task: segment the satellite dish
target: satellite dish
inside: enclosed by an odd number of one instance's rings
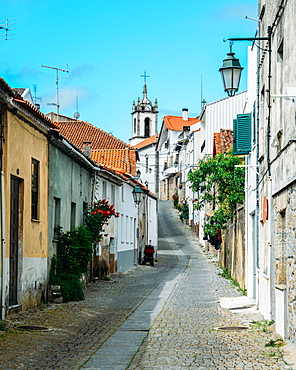
[[[77,121],[80,117],[80,113],[79,112],[76,112],[74,113],[74,117]]]

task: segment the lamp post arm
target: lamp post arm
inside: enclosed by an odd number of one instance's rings
[[[223,39],[224,42],[231,41],[260,41],[265,41],[263,40],[268,41],[269,39],[269,37],[250,37],[248,38],[233,38]]]

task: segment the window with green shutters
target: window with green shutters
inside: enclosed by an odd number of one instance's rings
[[[247,114],[241,114],[237,115],[237,117],[233,122],[233,136],[234,142],[233,147],[234,153],[235,155],[239,155],[248,154],[251,150],[251,114],[249,113]]]

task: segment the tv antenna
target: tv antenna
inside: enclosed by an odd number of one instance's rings
[[[59,102],[59,77],[58,73],[59,71],[69,73],[69,70],[63,69],[58,68],[49,66],[41,65],[41,67],[52,69],[56,70],[56,103],[48,103],[48,105],[53,105],[57,107],[57,115],[59,116],[60,103]],[[67,67],[68,69],[68,64]]]
[[[42,99],[43,98],[37,97],[37,85],[35,84],[33,85],[34,89],[34,96],[33,98],[35,107],[39,109],[40,111],[40,104],[38,103],[38,99],[41,103]]]
[[[2,41],[7,40],[11,40],[15,38],[9,38],[9,36],[14,36],[14,34],[9,35],[8,32],[10,31],[9,27],[11,26],[9,25],[15,25],[15,23],[10,23],[8,22],[15,21],[15,19],[11,20],[7,19],[5,20],[0,20],[0,30],[4,30],[5,32],[5,34],[0,36],[2,37],[0,39]],[[14,27],[13,30],[15,29]]]

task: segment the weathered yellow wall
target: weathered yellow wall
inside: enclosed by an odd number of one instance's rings
[[[20,194],[21,202],[21,219],[22,223],[20,239],[23,247],[23,257],[47,257],[48,253],[47,232],[47,228],[48,222],[47,218],[48,196],[48,146],[46,136],[36,130],[20,119],[8,112],[7,117],[5,131],[4,156],[5,180],[6,186],[5,190],[6,208],[6,256],[9,257],[9,245],[10,191],[11,175],[15,176],[23,180],[23,183],[20,190],[24,194]],[[32,221],[31,216],[31,165],[32,157],[40,162],[39,169],[39,221]]]
[[[48,144],[47,137],[41,133],[46,131],[42,126],[38,126],[43,132],[37,130],[29,124],[10,112],[6,112],[4,119],[4,142],[3,167],[5,179],[5,205],[6,227],[6,255],[7,259],[6,296],[6,301],[8,305],[9,283],[10,232],[10,216],[11,176],[14,176],[21,180],[19,192],[19,214],[18,267],[17,302],[25,309],[36,307],[46,297],[47,271],[48,243]],[[31,166],[32,158],[36,159],[39,163],[39,187],[38,210],[38,220],[31,220],[31,187],[32,171]],[[37,126],[38,125],[32,118],[32,122]]]

